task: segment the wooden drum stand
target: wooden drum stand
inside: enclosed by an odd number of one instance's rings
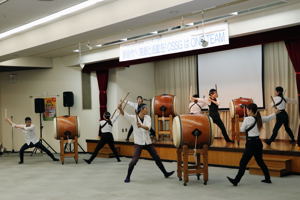
[[[155,115],[155,124],[156,140],[158,141],[161,135],[167,135],[171,138],[169,139],[172,140],[172,132],[173,116],[171,115],[168,116],[170,117],[160,117],[157,115]],[[168,129],[164,129],[164,123],[165,121],[168,125]]]
[[[240,136],[243,134],[240,131],[240,124],[238,123],[243,122],[243,119],[245,118],[241,118],[237,115],[235,115],[235,117],[231,119],[232,136],[232,138],[235,142],[236,140],[239,146],[240,142]]]
[[[75,135],[74,139],[71,140],[71,144],[75,145],[74,146],[74,151],[71,151],[71,148],[70,151],[71,152],[65,152],[65,143],[67,146],[68,141],[69,140],[67,140],[62,137],[60,139],[60,159],[62,164],[64,164],[64,158],[67,157],[74,157],[76,164],[78,163],[78,137],[76,136]]]
[[[180,181],[182,181],[182,175],[183,173],[184,184],[182,185],[186,186],[189,181],[189,177],[188,176],[192,174],[196,174],[198,180],[200,179],[200,175],[203,174],[203,177],[204,185],[206,185],[208,180],[208,145],[204,144],[202,148],[194,150],[195,149],[189,149],[187,145],[183,145],[183,147],[177,149],[177,175]],[[193,165],[189,165],[188,163],[188,159],[189,155],[194,155],[194,153],[196,153],[196,157],[195,164]],[[203,162],[201,164],[201,160],[200,156],[202,155],[202,160]]]

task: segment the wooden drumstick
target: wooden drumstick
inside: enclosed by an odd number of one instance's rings
[[[273,103],[273,106],[276,110],[277,108],[277,107],[274,100],[273,96],[271,96],[271,99]]]
[[[122,99],[120,104],[124,104],[123,103],[126,99],[130,93],[129,91],[124,98],[125,99]],[[113,118],[115,114],[118,109],[117,107],[114,111],[114,112],[111,117],[111,120]],[[126,102],[126,104],[127,104],[127,103]],[[124,108],[125,108],[125,107],[124,106]]]

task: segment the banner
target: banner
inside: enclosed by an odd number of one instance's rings
[[[53,121],[53,120],[56,116],[56,98],[54,97],[50,98],[46,98],[44,99],[45,107],[45,112],[43,114],[43,120],[46,121]]]
[[[212,47],[229,44],[228,23],[222,23],[220,24],[205,26],[203,30],[202,27],[187,30],[165,35],[159,35],[155,38],[147,39],[125,44],[121,44],[120,49],[120,53],[119,58],[120,62],[144,58],[176,53],[193,50]],[[209,42],[205,45],[203,45],[203,40]]]

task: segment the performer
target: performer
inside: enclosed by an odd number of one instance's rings
[[[194,94],[190,99],[191,102],[189,104],[189,113],[192,114],[201,114],[202,112],[202,108],[208,104],[206,100],[203,98],[199,98],[199,95],[198,94]]]
[[[48,156],[52,158],[53,161],[59,161],[59,159],[55,158],[53,154],[44,146],[35,134],[35,127],[33,123],[32,125],[32,121],[30,117],[26,117],[25,120],[25,125],[18,125],[13,122],[8,118],[6,118],[6,120],[13,128],[17,128],[22,130],[24,132],[25,138],[25,143],[21,148],[19,152],[20,159],[19,164],[23,164],[24,160],[24,151],[29,148],[35,147],[40,149],[45,152]]]
[[[209,92],[209,98],[205,101],[204,99],[198,98],[191,98],[200,102],[205,103],[208,105],[209,109],[209,115],[213,120],[213,121],[221,130],[223,136],[226,142],[234,143],[228,136],[226,129],[220,117],[220,115],[218,111],[219,102],[217,101],[218,95],[217,90],[215,89],[211,89]]]
[[[239,169],[238,173],[234,179],[227,177],[228,180],[235,186],[237,186],[245,172],[248,163],[253,155],[257,163],[263,171],[265,178],[262,182],[267,183],[271,183],[270,174],[269,176],[269,171],[263,160],[262,156],[263,152],[263,146],[261,141],[259,137],[260,131],[262,129],[263,123],[267,122],[275,118],[276,115],[274,113],[268,116],[263,116],[262,118],[257,108],[257,105],[253,103],[247,105],[247,113],[248,117],[245,117],[241,127],[240,128],[240,132],[246,132],[246,143],[244,152],[240,161]]]
[[[141,96],[137,96],[137,101],[136,103],[131,101],[128,101],[127,104],[133,108],[135,112],[136,112],[139,105],[143,103],[143,97]],[[133,126],[131,125],[126,138],[126,142],[129,142],[129,139],[133,131]],[[155,132],[152,128],[151,126],[150,132],[150,136],[155,136]]]
[[[166,170],[152,143],[150,138],[149,133],[148,133],[151,127],[151,117],[147,114],[148,112],[146,104],[141,103],[138,107],[136,115],[130,115],[123,111],[121,103],[119,106],[120,114],[124,116],[132,125],[133,127],[133,131],[135,147],[135,151],[129,166],[127,175],[124,181],[126,183],[130,182],[130,177],[133,170],[140,157],[140,155],[143,149],[146,149],[150,154],[155,161],[156,164],[162,172],[164,174],[165,178],[167,178],[172,175],[175,171],[167,172]]]
[[[285,112],[286,104],[291,103],[297,103],[297,100],[292,99],[284,97],[283,94],[283,88],[280,86],[275,88],[275,96],[273,99],[274,101],[272,106],[278,109],[280,112],[277,113],[276,117],[276,121],[275,125],[273,129],[273,133],[270,139],[265,140],[265,143],[269,145],[275,140],[278,134],[278,132],[281,126],[284,125],[286,131],[291,139],[290,143],[293,144],[297,143],[296,142],[292,131],[289,126],[289,117],[286,111]]]
[[[117,160],[119,162],[121,161],[118,155],[118,153],[114,145],[114,139],[112,134],[112,130],[113,124],[117,120],[118,116],[118,115],[111,120],[111,118],[110,120],[111,115],[109,112],[105,112],[103,115],[104,120],[102,120],[100,121],[99,132],[98,136],[101,137],[94,151],[89,159],[84,159],[85,162],[89,164],[93,161],[98,154],[99,151],[103,148],[105,144],[108,144],[112,151],[114,153]]]

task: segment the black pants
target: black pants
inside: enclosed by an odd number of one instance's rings
[[[120,160],[118,154],[118,153],[114,145],[114,141],[112,133],[108,132],[106,132],[101,134],[101,138],[96,147],[89,160],[91,162],[93,161],[96,156],[97,156],[99,151],[102,149],[105,144],[108,144],[118,161]]]
[[[131,125],[127,135],[126,140],[130,140],[129,139],[133,131],[133,126]],[[155,136],[155,132],[151,126],[150,131],[150,136]]]
[[[285,129],[292,141],[294,141],[294,136],[292,131],[289,126],[289,119],[288,115],[286,111],[282,111],[276,115],[276,121],[275,125],[273,129],[273,133],[270,139],[268,140],[271,142],[273,142],[276,138],[278,134],[278,132],[281,126],[284,125]]]
[[[213,121],[221,130],[222,134],[224,138],[227,142],[230,141],[230,140],[225,127],[219,115],[216,115],[210,114],[210,116],[213,120]]]
[[[132,158],[131,163],[130,161],[127,175],[127,179],[130,179],[130,177],[134,167],[137,163],[140,157],[141,153],[143,149],[147,150],[155,162],[156,164],[165,176],[167,173],[167,172],[164,167],[161,160],[154,147],[151,143],[150,145],[135,145],[135,151]]]
[[[262,143],[260,139],[255,139],[257,140],[247,140],[245,149],[243,153],[242,157],[240,161],[239,169],[238,173],[235,178],[236,182],[238,183],[241,179],[244,174],[248,163],[252,157],[253,156],[254,156],[257,163],[262,170],[264,174],[266,180],[270,180],[269,170],[268,169],[264,162],[262,157],[263,155],[263,147]]]
[[[32,143],[32,141],[29,145],[26,143],[22,146],[19,152],[20,158],[20,162],[23,162],[24,160],[24,152],[26,149],[35,147],[40,149],[44,152],[50,157],[54,160],[55,158],[53,154],[39,141],[40,142],[38,142],[35,144]]]

